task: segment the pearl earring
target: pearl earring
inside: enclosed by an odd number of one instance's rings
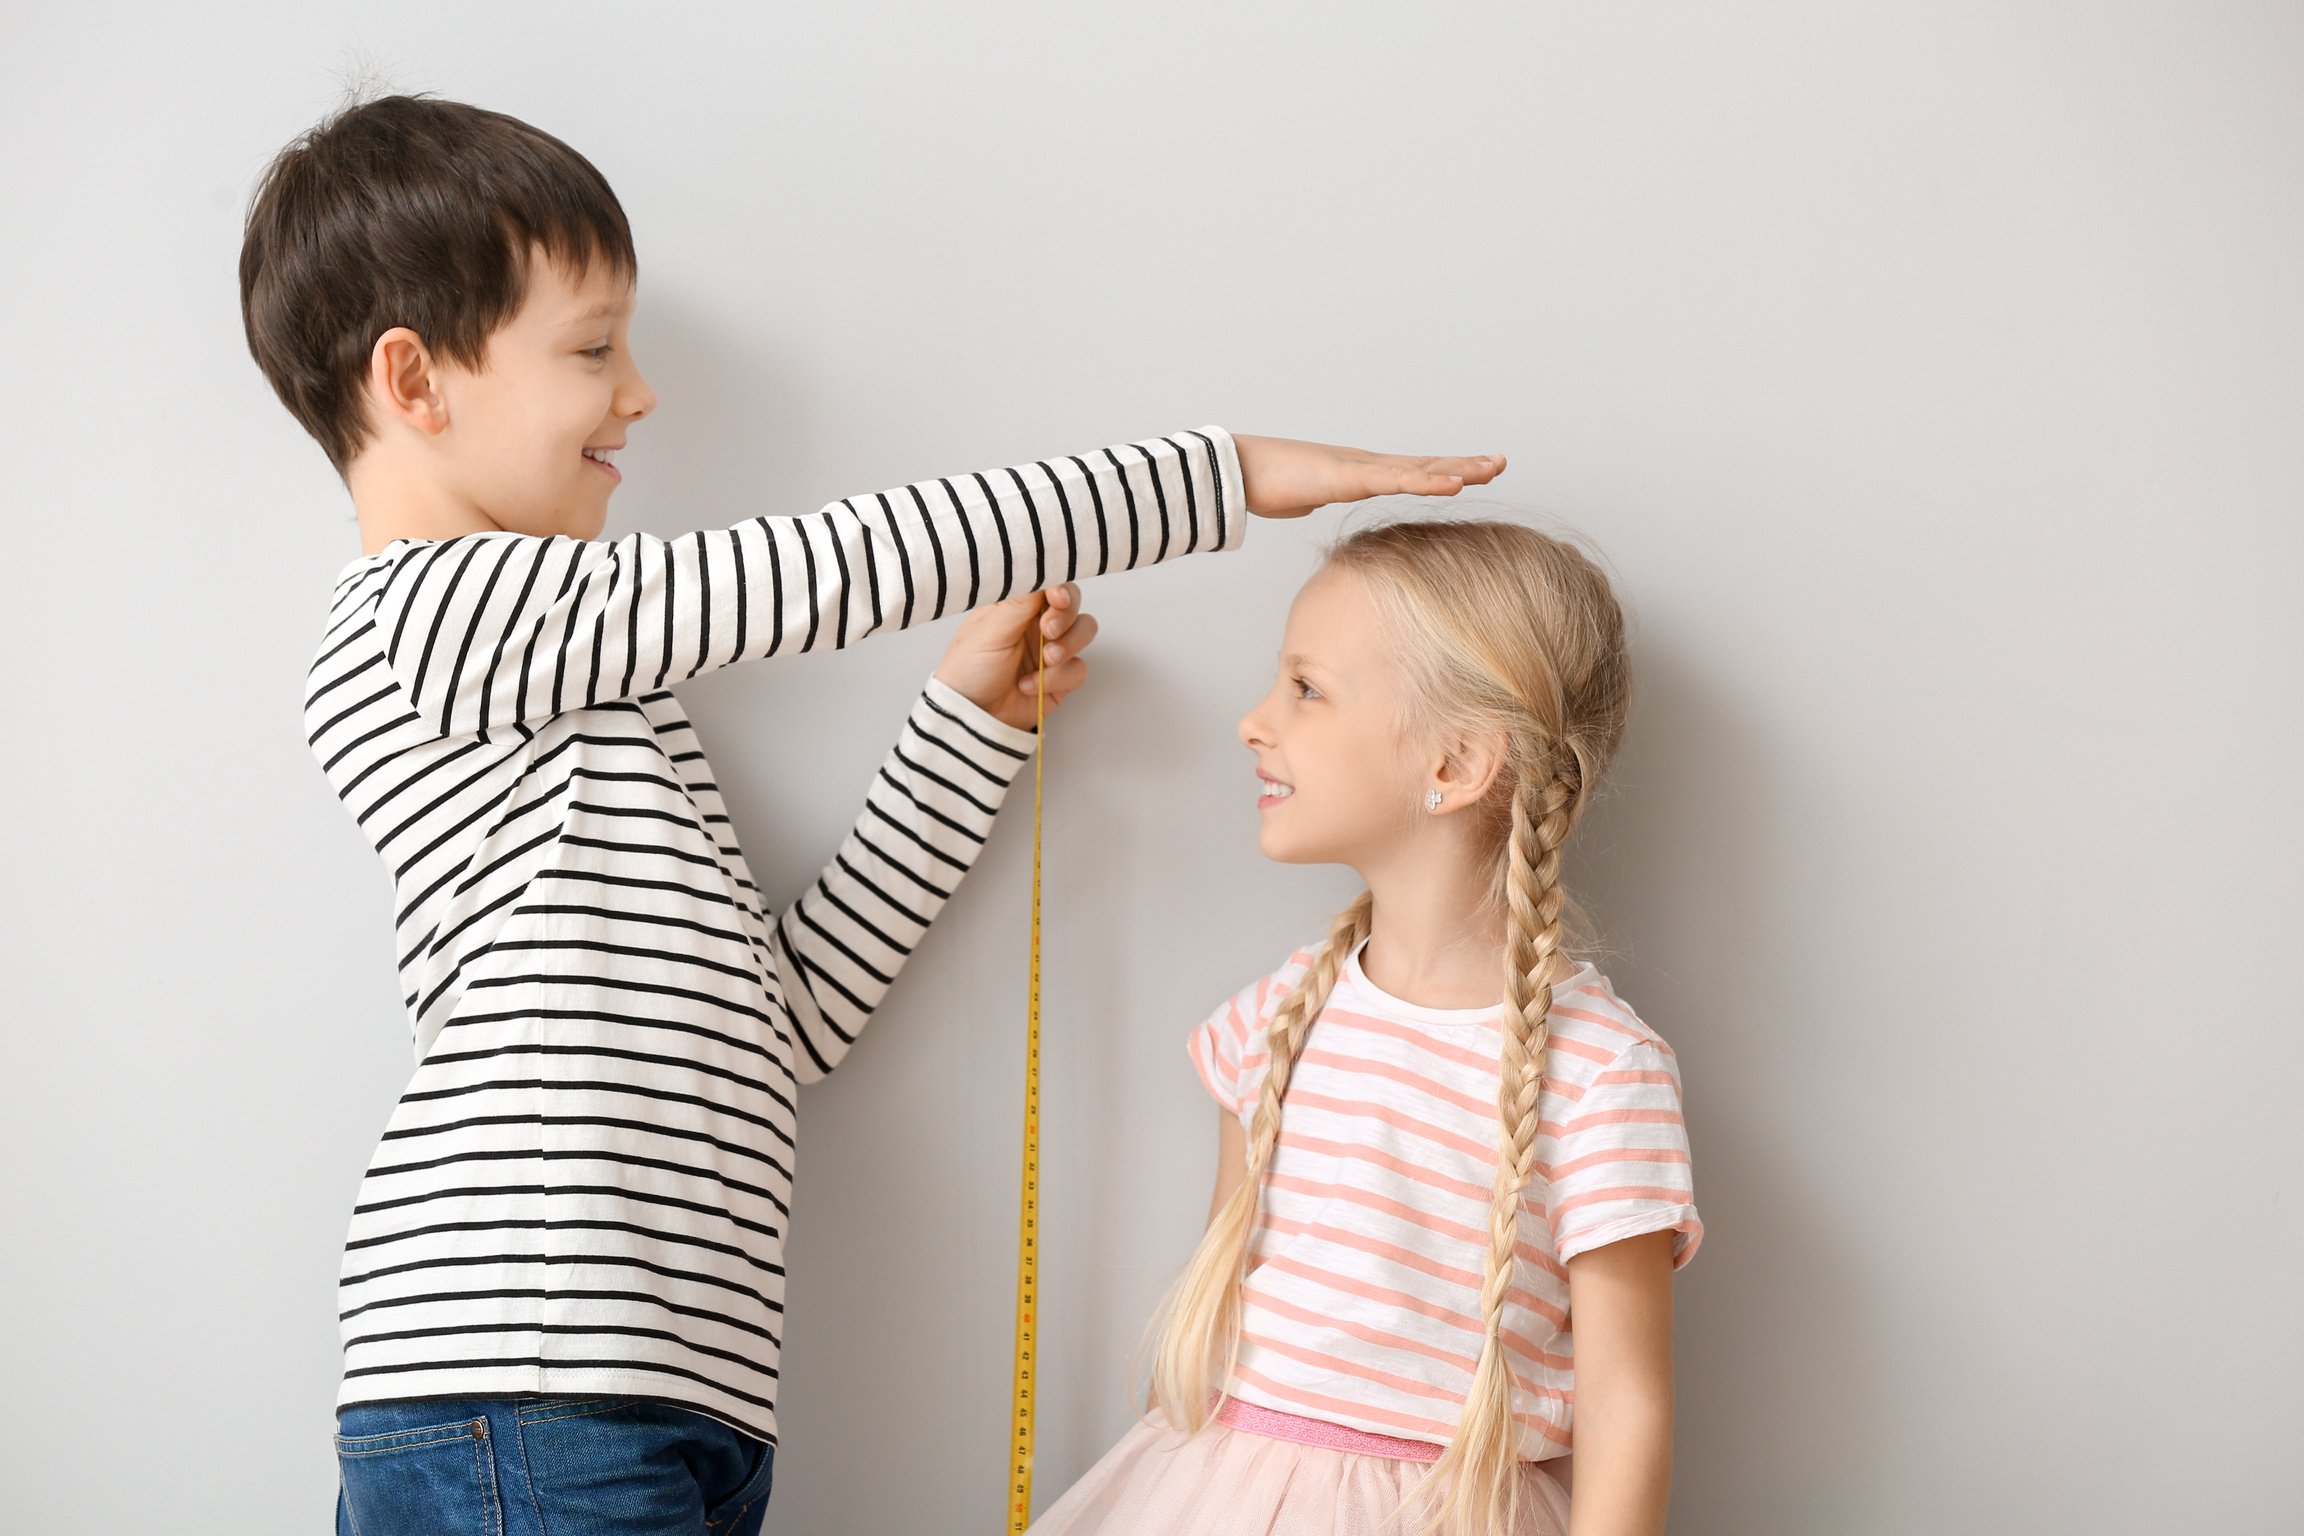
[[[1425,809],[1429,812],[1436,812],[1442,803],[1443,796],[1442,791],[1436,789],[1428,790],[1425,800]]]

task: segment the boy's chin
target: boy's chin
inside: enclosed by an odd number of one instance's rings
[[[564,537],[586,542],[599,539],[607,523],[606,497],[602,497],[595,505],[579,506],[557,511],[539,521],[544,525],[538,530],[548,535]]]
[[[597,540],[607,523],[605,497],[590,505],[574,501],[514,510],[499,506],[489,510],[497,524],[508,531],[539,537],[566,537],[582,541]]]

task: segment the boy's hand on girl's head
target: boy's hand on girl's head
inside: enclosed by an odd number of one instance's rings
[[[964,618],[934,675],[1006,724],[1029,731],[1036,723],[1037,634],[1047,639],[1047,713],[1052,713],[1086,678],[1083,653],[1097,635],[1097,621],[1082,610],[1079,586],[1066,583],[970,611]],[[1249,511],[1267,517],[1300,517],[1323,505],[1391,494],[1453,495],[1467,485],[1487,484],[1506,468],[1504,456],[1426,457],[1380,454],[1341,446],[1235,434]]]
[[[1072,582],[978,608],[966,614],[934,675],[1004,723],[1028,731],[1035,727],[1040,634],[1046,635],[1047,712],[1052,714],[1063,699],[1084,682],[1087,668],[1081,655],[1097,636],[1098,622],[1082,610],[1080,588]]]
[[[1233,434],[1241,464],[1246,502],[1250,513],[1275,518],[1299,517],[1323,505],[1389,494],[1454,495],[1465,486],[1488,483],[1506,468],[1504,456],[1426,457],[1379,454],[1356,449],[1294,440]]]

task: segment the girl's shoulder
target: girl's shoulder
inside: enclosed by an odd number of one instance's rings
[[[1671,1046],[1614,988],[1607,975],[1585,961],[1574,975],[1556,985],[1547,1019],[1548,1054],[1560,1058],[1547,1067],[1570,1077],[1592,1075],[1629,1056],[1669,1066],[1674,1061]],[[1268,1026],[1282,1001],[1298,986],[1318,956],[1319,940],[1297,946],[1277,968],[1245,984],[1215,1011],[1244,1036]]]
[[[1281,967],[1249,982],[1217,1006],[1190,1034],[1187,1050],[1206,1085],[1222,1106],[1244,1116],[1252,1105],[1245,1093],[1262,1061],[1263,1042],[1282,1000],[1293,990],[1313,962],[1316,952],[1312,946],[1300,946]]]
[[[1305,944],[1297,947],[1279,967],[1245,984],[1218,1009],[1218,1014],[1231,1014],[1251,1030],[1269,1023],[1278,1006],[1300,982],[1316,958],[1317,944]]]
[[[1674,1053],[1661,1034],[1616,992],[1608,977],[1587,962],[1575,976],[1556,986],[1547,1020],[1546,1072],[1550,1078],[1587,1082],[1602,1072],[1627,1062],[1677,1074]]]

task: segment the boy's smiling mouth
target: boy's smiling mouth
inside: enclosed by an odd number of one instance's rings
[[[609,445],[587,446],[582,450],[583,457],[607,474],[611,479],[620,482],[621,476],[613,462],[613,456],[623,445]]]

